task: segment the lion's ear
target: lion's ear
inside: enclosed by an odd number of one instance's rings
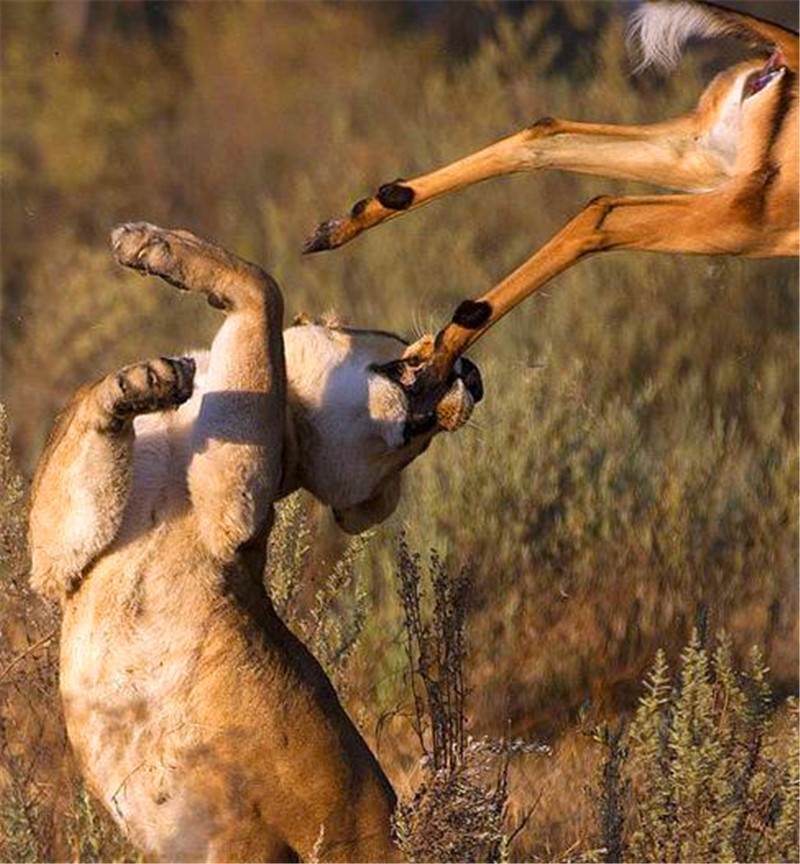
[[[340,509],[333,508],[334,515],[338,525],[348,534],[359,534],[388,518],[395,510],[399,501],[401,493],[401,475],[398,473],[385,478],[370,498],[350,508]]]

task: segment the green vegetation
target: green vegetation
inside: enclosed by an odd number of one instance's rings
[[[2,295],[0,399],[6,404],[13,454],[0,449],[0,750],[1,858],[110,860],[132,855],[82,792],[66,743],[56,695],[57,613],[30,594],[25,577],[23,490],[55,412],[81,382],[135,359],[207,344],[219,320],[202,302],[113,267],[105,238],[115,222],[140,218],[206,233],[271,270],[283,287],[288,315],[336,310],[348,322],[412,334],[437,328],[462,298],[480,293],[522,261],[589,198],[606,190],[637,187],[556,173],[507,178],[476,187],[376,230],[336,253],[302,259],[298,251],[311,229],[389,179],[429,170],[546,115],[615,122],[643,122],[686,111],[726,57],[717,45],[693,49],[675,77],[629,79],[620,9],[612,4],[533,4],[527,9],[466,4],[421,23],[405,6],[390,4],[65,4],[2,4]],[[640,683],[660,647],[674,668],[700,612],[728,633],[731,669],[757,644],[771,670],[775,705],[798,690],[798,282],[795,262],[712,259],[619,253],[581,263],[495,328],[476,350],[487,393],[468,429],[438,440],[408,472],[402,507],[363,547],[346,545],[327,515],[304,495],[285,503],[274,540],[272,594],[296,630],[311,641],[405,802],[425,783],[408,680],[403,606],[396,590],[396,534],[404,526],[410,548],[438,548],[442,574],[471,566],[464,675],[468,735],[551,744],[552,756],[522,753],[509,765],[506,837],[526,822],[504,853],[514,860],[603,858],[608,838],[581,788],[599,785],[605,760],[583,731],[602,722],[617,732],[636,709]],[[769,773],[789,744],[791,724],[783,707],[764,729],[749,784],[717,839],[681,836],[706,810],[653,826],[623,795],[625,781],[674,789],[633,737],[644,716],[617,743],[630,751],[607,780],[621,795],[616,835],[625,855],[667,859],[702,854],[792,857],[785,806],[755,844],[774,796],[792,780]],[[743,759],[753,726],[714,725],[719,759]],[[661,763],[668,772],[696,770],[669,748]],[[703,807],[715,807],[728,791],[696,786]],[[722,693],[715,653],[708,658],[711,693]],[[662,735],[681,735],[672,710],[661,721]]]
[[[601,799],[606,851],[612,854],[605,860],[662,861],[793,861],[798,859],[798,799],[800,795],[796,699],[778,711],[772,696],[761,651],[753,647],[742,672],[733,666],[730,637],[720,632],[713,649],[703,645],[696,629],[681,656],[681,674],[674,684],[663,652],[658,652],[628,734],[601,728],[596,735],[606,748]]]

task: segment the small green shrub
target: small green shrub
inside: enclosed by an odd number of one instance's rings
[[[606,861],[798,861],[798,741],[796,701],[778,707],[773,700],[762,653],[753,647],[741,671],[734,665],[730,637],[720,632],[712,649],[703,644],[696,629],[681,657],[681,673],[673,683],[664,653],[658,652],[634,718],[623,739],[622,731],[598,730],[598,736],[606,749],[599,799]]]

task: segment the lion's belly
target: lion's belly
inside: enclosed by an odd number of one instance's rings
[[[272,855],[273,843],[286,843],[309,854],[331,813],[339,814],[324,832],[330,842],[352,842],[358,800],[369,799],[381,826],[387,826],[393,795],[362,739],[341,708],[320,667],[259,599],[261,593],[243,588],[260,575],[242,560],[238,591],[233,591],[234,575],[226,569],[224,585],[217,567],[191,546],[191,533],[170,528],[127,540],[104,556],[65,607],[61,645],[61,688],[69,736],[90,785],[135,844],[161,860],[207,860],[216,849],[244,843],[249,859]]]
[[[126,545],[123,552],[106,556],[80,588],[80,596],[66,605],[62,629],[60,685],[69,737],[92,788],[134,842],[158,857],[173,860],[204,859],[208,847],[210,819],[199,801],[188,798],[186,776],[214,731],[203,730],[191,694],[198,674],[207,617],[201,592],[186,593],[186,573],[159,573],[155,580],[150,572],[157,548],[160,567],[164,567],[164,537],[152,536]],[[173,576],[176,583],[170,591],[159,588]],[[201,581],[204,574],[192,574]]]

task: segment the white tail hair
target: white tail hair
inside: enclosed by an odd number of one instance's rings
[[[650,66],[658,66],[670,71],[678,65],[683,45],[691,38],[713,38],[726,35],[742,36],[742,25],[727,19],[716,9],[684,0],[678,2],[656,2],[644,3],[632,14],[627,31],[627,42],[629,53],[638,60],[633,71],[637,73]]]

